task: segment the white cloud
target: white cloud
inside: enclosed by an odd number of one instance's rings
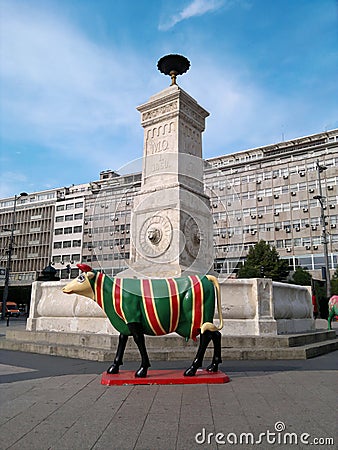
[[[194,0],[177,14],[172,16],[165,22],[159,25],[159,30],[165,31],[173,27],[178,23],[184,20],[186,20],[192,17],[199,16],[203,15],[209,12],[214,11],[220,8],[224,4],[224,0]]]
[[[143,132],[136,106],[169,84],[169,79],[165,80],[154,70],[155,64],[150,48],[138,41],[132,48],[116,47],[111,41],[109,48],[97,45],[62,16],[32,9],[30,2],[17,4],[14,0],[2,4],[0,30],[1,36],[0,91],[2,108],[0,125],[3,140],[10,144],[1,157],[2,170],[10,172],[14,168],[24,171],[24,161],[37,155],[32,153],[41,150],[36,168],[27,164],[27,178],[12,192],[28,191],[46,186],[57,186],[61,179],[77,183],[96,178],[101,169],[115,169],[142,155]],[[335,110],[327,111],[325,103],[318,105],[318,96],[304,97],[304,93],[278,94],[269,84],[259,85],[249,65],[237,55],[221,54],[218,47],[204,49],[197,34],[204,32],[198,28],[193,31],[193,41],[186,40],[181,46],[193,64],[188,74],[178,79],[180,85],[211,113],[204,136],[204,156],[209,157],[278,141],[284,133],[286,139],[321,131],[318,127],[318,116],[323,115],[323,129],[337,126]],[[170,27],[183,20],[233,5],[246,5],[242,0],[192,1],[166,25]],[[19,174],[12,174],[3,184],[3,197],[10,193],[7,187],[19,181]],[[169,45],[158,39],[156,51]],[[22,155],[14,153],[21,145]],[[35,184],[30,188],[29,184],[33,179]]]
[[[54,16],[27,8],[17,8],[8,4],[2,6],[1,35],[2,40],[0,73],[3,116],[2,132],[9,140],[15,131],[16,138],[36,142],[56,148],[60,151],[70,151],[70,142],[72,152],[83,151],[83,145],[91,149],[97,141],[106,149],[108,141],[123,128],[127,128],[138,119],[138,114],[135,110],[135,100],[141,91],[140,86],[141,82],[129,68],[138,64],[138,56],[113,48],[106,49],[95,45],[62,17]]]

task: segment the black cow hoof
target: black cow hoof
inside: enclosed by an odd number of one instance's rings
[[[218,372],[218,363],[212,363],[205,369],[209,372]]]
[[[107,369],[107,373],[110,374],[118,374],[119,372],[119,365],[116,365],[115,363],[113,364]]]
[[[145,378],[147,376],[147,372],[148,368],[142,367],[141,366],[135,374],[135,377],[138,378]]]
[[[187,369],[184,373],[184,376],[195,376],[197,369],[198,368],[194,368],[192,365],[191,367]]]

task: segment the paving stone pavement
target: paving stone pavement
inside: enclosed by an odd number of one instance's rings
[[[222,385],[116,386],[100,385],[101,375],[109,364],[105,363],[1,350],[0,355],[0,449],[23,450],[108,450],[158,450],[220,449],[229,447],[270,449],[275,448],[306,448],[318,438],[322,444],[311,446],[320,449],[334,449],[337,442],[336,427],[337,370],[338,351],[314,359],[298,361],[226,361],[221,367],[231,378],[230,382]],[[153,369],[173,368],[185,369],[190,362],[166,362],[153,363]],[[124,368],[130,370],[138,369],[138,363],[126,363]],[[289,439],[284,446],[283,439]],[[326,439],[334,439],[335,444]]]

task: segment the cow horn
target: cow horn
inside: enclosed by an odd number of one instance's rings
[[[77,264],[77,267],[83,272],[88,273],[86,272],[91,272],[92,270],[92,269],[89,265],[80,263],[81,264]]]

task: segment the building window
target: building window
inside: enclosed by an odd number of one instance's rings
[[[64,209],[64,205],[59,205],[56,207],[56,211],[63,211]]]
[[[320,236],[318,237],[313,237],[312,241],[312,245],[317,245],[317,246],[321,244],[321,238]]]
[[[83,206],[83,202],[79,202],[75,203],[75,209],[82,208]]]
[[[84,218],[83,217],[83,213],[78,213],[74,215],[74,219],[76,220]]]
[[[66,205],[66,210],[69,210],[74,209],[74,203],[70,203]]]
[[[58,249],[62,248],[62,243],[60,242],[55,242],[54,245],[54,249]]]
[[[64,234],[72,234],[72,227],[65,227],[64,230]]]
[[[81,247],[81,240],[73,240],[73,247]]]
[[[65,221],[72,221],[73,219],[73,215],[72,214],[70,215],[66,215],[65,217]]]
[[[57,216],[55,220],[57,222],[62,222],[64,220],[64,216]]]
[[[55,230],[55,235],[59,235],[63,234],[63,229],[62,228],[58,228],[56,229]]]
[[[70,248],[71,246],[71,241],[64,241],[63,244],[63,248]]]
[[[74,233],[81,233],[82,231],[82,226],[75,226],[74,229]]]

